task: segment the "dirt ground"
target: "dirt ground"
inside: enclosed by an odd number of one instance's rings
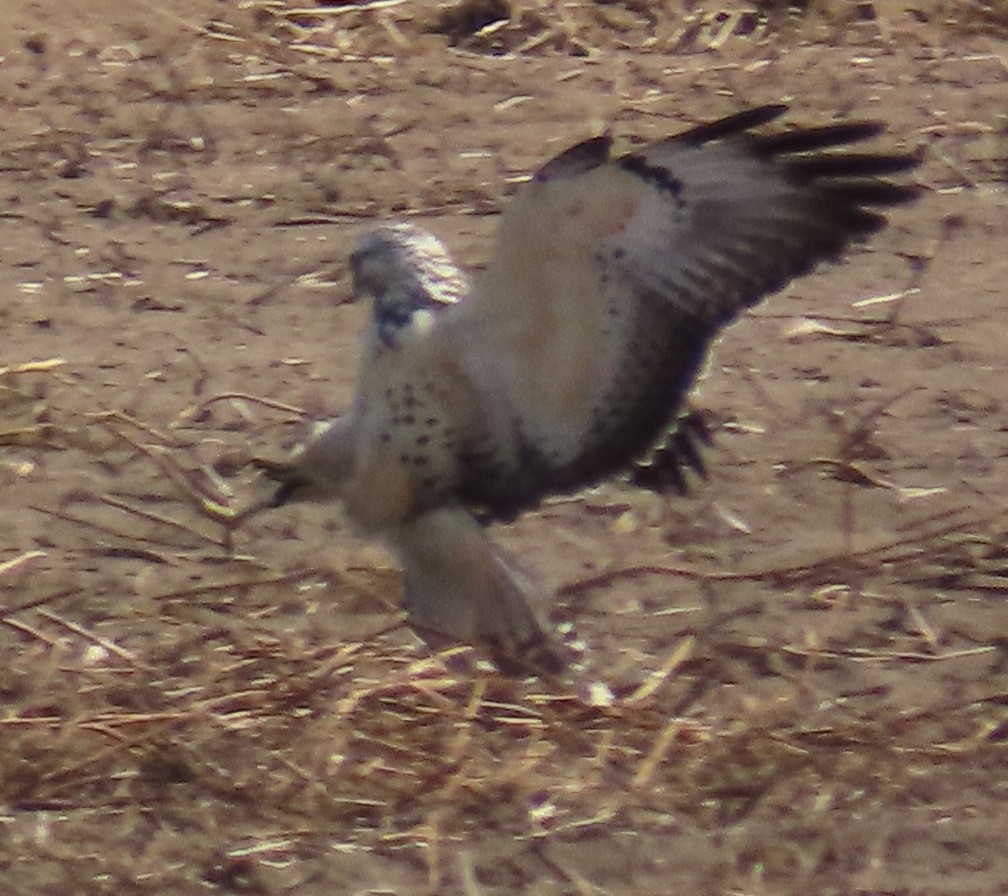
[[[6,335],[0,354],[0,889],[9,894],[694,894],[992,894],[1008,892],[1008,367],[1005,350],[1008,283],[1008,22],[992,3],[811,3],[802,15],[756,15],[740,4],[605,4],[515,3],[510,20],[445,15],[436,3],[335,4],[7,0],[0,25],[0,322]],[[484,259],[503,198],[549,155],[608,126],[622,139],[653,137],[754,104],[784,101],[800,124],[866,116],[888,122],[887,147],[926,148],[920,203],[897,212],[885,233],[765,303],[724,336],[697,399],[720,422],[707,457],[710,475],[686,497],[658,496],[616,484],[552,504],[494,532],[554,593],[551,618],[574,623],[587,644],[588,676],[610,689],[500,676],[463,648],[433,655],[401,624],[399,574],[381,547],[355,538],[333,507],[280,509],[232,529],[227,516],[264,492],[239,462],[251,452],[277,456],[351,397],[364,307],[350,303],[344,260],[357,234],[374,222],[406,217],[434,230],[468,266]]]

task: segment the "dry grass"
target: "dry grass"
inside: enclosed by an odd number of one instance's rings
[[[664,0],[658,3],[630,1],[569,4],[563,0],[507,3],[502,0],[463,0],[430,4],[406,0],[379,0],[313,10],[268,2],[248,4],[255,22],[255,38],[284,53],[321,58],[371,57],[413,51],[425,34],[439,34],[464,50],[495,55],[558,52],[587,56],[629,44],[648,52],[681,53],[723,48],[727,42],[745,39],[763,41],[783,35],[789,40],[838,41],[891,41],[910,26],[930,25],[933,38],[943,43],[964,32],[1004,36],[1008,31],[1008,14],[1000,4],[986,0],[930,0],[910,6],[866,0],[807,0],[793,3],[782,0],[753,0],[746,2]],[[221,34],[249,39],[253,36],[240,24],[221,22]]]
[[[608,690],[585,676],[553,681],[504,678],[464,647],[430,655],[399,626],[396,573],[380,561],[342,565],[299,558],[288,520],[246,533],[239,514],[252,488],[227,452],[236,442],[282,442],[298,409],[247,391],[216,394],[197,356],[165,359],[151,356],[129,374],[171,386],[146,406],[131,386],[107,398],[108,364],[5,358],[0,373],[4,488],[27,497],[16,513],[45,521],[26,547],[13,526],[0,568],[0,867],[9,893],[379,893],[627,893],[675,878],[693,892],[896,892],[879,867],[919,868],[921,883],[897,891],[935,893],[930,883],[1004,849],[994,824],[1007,798],[1008,641],[997,623],[1008,592],[1008,538],[1001,513],[951,504],[865,547],[851,533],[866,521],[854,502],[838,513],[830,551],[803,545],[800,560],[739,564],[730,537],[694,562],[645,566],[631,563],[563,582],[559,599],[568,608],[619,582],[690,584],[709,599],[701,609],[633,608],[647,654],[620,646],[603,657]],[[403,127],[393,116],[294,121],[282,162],[253,186],[217,179],[261,149],[258,133],[225,148],[234,96],[265,107],[258,124],[315,95],[380,94],[399,56],[431,60],[409,72],[451,92],[453,72],[478,55],[710,54],[711,70],[736,50],[756,57],[805,42],[946,47],[966,36],[1000,40],[1008,34],[1008,13],[986,2],[850,3],[510,3],[421,4],[405,0],[322,6],[262,1],[175,10],[160,4],[120,42],[52,64],[31,104],[45,124],[10,122],[4,173],[24,192],[52,190],[52,206],[11,206],[7,219],[43,231],[47,253],[81,247],[96,227],[126,226],[186,235],[169,264],[203,276],[193,239],[261,212],[279,232],[318,220],[403,213],[478,217],[497,207],[496,185],[445,196],[438,183],[412,207],[384,175],[401,170],[390,143]],[[173,318],[189,300],[166,289],[137,297],[132,284],[152,276],[143,259],[110,238],[60,280],[62,305]],[[837,434],[836,451],[815,461],[830,482],[913,501],[863,459],[875,418]],[[949,151],[941,189],[991,180],[1005,148],[995,124],[954,120],[935,126],[934,136],[981,133],[991,144],[966,158]],[[909,324],[837,321],[818,336],[893,349],[918,337]],[[306,273],[281,267],[272,286],[252,276],[250,307],[267,306],[292,283],[332,286],[327,264]],[[193,332],[225,322],[229,337],[256,322],[203,308]],[[42,290],[45,278],[28,265],[18,284]],[[264,542],[287,544],[294,559],[277,561]],[[212,123],[200,111],[213,102],[225,108]],[[913,833],[930,846],[915,855]]]
[[[379,637],[363,642],[309,638],[284,628],[295,612],[285,592],[314,576],[237,575],[233,570],[213,576],[215,586],[154,594],[149,616],[137,609],[127,628],[108,619],[82,624],[46,608],[61,596],[42,594],[4,612],[2,623],[20,644],[5,664],[0,685],[7,711],[0,721],[5,748],[0,761],[9,848],[6,870],[20,892],[44,892],[48,871],[11,859],[44,849],[75,863],[80,893],[127,887],[137,892],[184,892],[201,882],[241,892],[272,892],[294,885],[289,870],[325,840],[329,849],[352,848],[357,856],[414,852],[434,893],[457,886],[464,842],[484,851],[477,862],[483,879],[493,879],[495,852],[486,835],[540,850],[596,830],[658,839],[688,823],[713,831],[775,815],[808,796],[852,814],[870,815],[887,806],[915,803],[923,780],[944,792],[977,775],[997,778],[1005,758],[1007,692],[880,711],[870,697],[850,695],[832,710],[813,709],[815,695],[800,684],[815,666],[839,661],[913,666],[1005,649],[997,642],[969,647],[926,642],[910,617],[877,648],[852,639],[817,646],[787,641],[757,649],[713,632],[699,633],[705,649],[690,657],[691,635],[654,677],[600,705],[564,682],[518,681],[487,671],[458,671],[467,649],[428,656]],[[946,587],[1008,590],[1004,535],[988,536],[961,524],[884,553],[895,578],[911,570],[910,548],[926,556]],[[751,663],[788,685],[782,698],[734,717],[694,712],[702,698],[729,684]],[[798,842],[760,845],[743,861],[774,880],[834,870],[839,857],[814,856]],[[826,565],[752,574],[769,588],[805,578],[837,583]],[[34,559],[28,555],[4,564],[4,582],[26,584]],[[204,833],[178,855],[189,830]],[[562,869],[552,870],[556,885],[567,886]]]
[[[208,472],[191,471],[178,436],[104,413],[84,444],[117,481],[116,494],[70,495],[57,506],[36,509],[72,526],[96,566],[79,591],[64,586],[66,570],[46,568],[44,549],[27,552],[0,565],[7,606],[0,618],[12,648],[0,674],[5,865],[14,893],[49,893],[73,873],[76,893],[131,892],[345,892],[343,872],[324,857],[342,851],[359,861],[409,861],[428,893],[483,893],[534,885],[544,892],[595,892],[565,850],[589,839],[630,837],[646,855],[685,827],[716,833],[767,826],[779,834],[752,838],[736,853],[737,873],[757,880],[826,881],[858,866],[845,841],[781,819],[806,802],[859,818],[933,805],[986,777],[997,790],[1008,740],[1008,692],[986,688],[903,703],[878,702],[884,692],[848,690],[829,697],[816,675],[846,663],[894,669],[990,661],[1008,647],[1003,637],[977,643],[969,634],[927,622],[931,611],[899,596],[901,587],[1004,598],[1008,593],[1008,540],[999,514],[984,522],[961,510],[920,520],[899,539],[786,567],[740,570],[712,566],[625,568],[560,589],[565,603],[621,579],[675,577],[715,585],[746,581],[780,597],[807,592],[830,615],[852,607],[865,581],[892,615],[878,631],[861,625],[822,640],[753,640],[743,635],[748,608],[684,625],[668,654],[609,692],[577,677],[562,681],[514,680],[477,664],[468,647],[430,655],[404,640],[384,597],[390,578],[379,571],[278,570],[232,550],[228,495]],[[355,641],[305,623],[333,598],[338,593],[344,613],[379,620],[373,635]],[[26,443],[57,453],[82,442],[77,415],[49,407],[45,426]],[[129,604],[102,592],[100,568],[127,560],[165,571],[152,581],[112,580],[134,592]],[[56,360],[1,370],[10,396],[28,397],[63,367]],[[763,679],[771,689],[727,709],[716,694],[741,682]],[[842,480],[865,483],[839,458],[833,469]],[[878,849],[869,830],[850,832],[866,849]]]

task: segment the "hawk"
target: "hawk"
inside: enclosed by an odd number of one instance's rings
[[[560,669],[563,661],[527,603],[531,581],[488,536],[487,523],[511,520],[549,496],[571,493],[627,470],[673,432],[714,337],[746,308],[885,225],[882,210],[913,198],[914,187],[885,178],[917,166],[916,155],[849,150],[883,130],[876,122],[853,122],[769,133],[753,132],[784,113],[784,106],[766,106],[702,125],[616,157],[608,135],[585,140],[542,166],[512,199],[501,217],[489,263],[470,283],[435,236],[408,224],[390,224],[363,236],[349,259],[355,293],[373,298],[355,397],[349,411],[324,426],[288,462],[259,462],[279,485],[271,502],[339,499],[358,529],[383,537],[403,566],[407,616],[415,628],[438,637],[487,644],[497,658],[522,668]]]

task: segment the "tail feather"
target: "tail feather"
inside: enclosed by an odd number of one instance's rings
[[[529,581],[491,540],[469,512],[456,506],[431,511],[398,528],[388,541],[403,565],[408,619],[415,628],[439,636],[486,645],[503,670],[559,673],[566,665],[561,654],[537,620],[525,596],[531,589]]]

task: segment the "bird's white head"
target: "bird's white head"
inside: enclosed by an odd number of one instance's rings
[[[355,294],[373,297],[375,302],[374,313],[377,331],[382,343],[391,348],[395,347],[404,331],[428,330],[435,314],[454,304],[468,292],[468,282],[460,270],[455,266],[442,243],[430,233],[408,224],[396,224],[378,229],[363,235],[349,260]]]

